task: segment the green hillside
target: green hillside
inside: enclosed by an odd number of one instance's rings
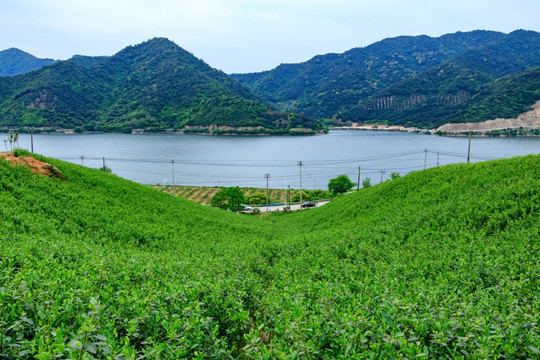
[[[0,78],[0,126],[11,127],[31,127],[73,129],[79,131],[131,132],[136,129],[140,131],[180,131],[202,133],[262,133],[275,134],[306,133],[301,128],[306,128],[308,133],[322,130],[321,123],[302,115],[271,110],[268,105],[222,72],[213,68],[167,39],[155,38],[139,45],[131,46],[108,58],[76,56],[67,61],[62,61],[28,74],[7,78]]]
[[[94,66],[98,65],[104,61],[107,60],[108,56],[89,56],[79,55],[75,55],[68,60],[74,63],[88,67]]]
[[[231,76],[260,96],[281,108],[291,109],[313,116],[328,118],[354,105],[372,95],[400,81],[439,65],[465,50],[478,47],[503,38],[506,34],[490,31],[474,31],[449,34],[436,38],[425,36],[402,36],[383,40],[362,48],[355,48],[340,54],[319,55],[306,62],[298,64],[283,64],[270,71],[250,74],[232,74]]]
[[[522,74],[530,74],[529,70],[540,66],[540,32],[519,30],[508,34],[486,31],[460,32],[435,38],[424,36],[404,36],[384,40],[363,48],[352,49],[342,54],[320,55],[302,64],[285,64],[266,72],[250,74],[235,74],[231,76],[280,109],[295,111],[318,118],[365,123],[374,122],[431,128],[453,121],[483,121],[509,114],[515,118],[521,110],[528,110],[540,98],[537,94],[531,98],[530,93],[520,93],[519,89],[532,83],[534,79],[526,79]],[[498,99],[498,107],[481,113],[474,109],[483,105],[486,96],[490,98],[500,94],[495,90],[488,94],[495,81],[502,78],[514,89],[515,96]],[[540,84],[536,82],[532,86],[538,88]]]
[[[97,170],[36,156],[56,166],[66,180],[32,174],[28,167],[15,167],[0,158],[0,355],[6,358],[153,358],[359,359],[372,358],[446,358],[450,359],[531,358],[539,357],[540,289],[540,156],[440,167],[414,173],[340,198],[321,208],[261,218],[204,207]]]
[[[386,122],[392,124],[433,128],[451,122],[478,122],[498,118],[515,118],[522,113],[528,111],[540,98],[540,34],[533,32],[517,31],[510,34],[499,41],[490,43],[482,47],[465,51],[441,65],[432,68],[418,75],[411,77],[389,87],[362,101],[358,105],[343,111],[338,117],[347,121],[370,122]]]
[[[498,79],[483,89],[472,98],[470,104],[463,113],[455,114],[451,122],[483,121],[499,117],[506,118],[515,118],[520,114],[530,110],[532,104],[540,99],[540,66],[526,70],[514,75],[509,75]]]
[[[540,67],[533,68],[497,79],[492,78],[486,74],[477,71],[465,69],[452,64],[446,64],[430,70],[423,74],[401,82],[370,98],[360,105],[338,115],[343,120],[359,122],[380,122],[399,125],[433,128],[449,123],[470,122],[479,122],[499,118],[515,118],[519,115],[530,110],[535,103],[540,99]]]

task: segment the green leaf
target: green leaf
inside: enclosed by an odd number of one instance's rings
[[[95,344],[93,343],[85,343],[84,346],[88,352],[93,353],[91,354],[96,354],[97,352],[97,348]]]

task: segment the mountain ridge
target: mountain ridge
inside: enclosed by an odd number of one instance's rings
[[[35,56],[17,48],[10,48],[0,52],[0,76],[13,76],[22,74],[41,69],[43,67],[53,63],[57,60],[49,59],[42,59],[35,57]]]
[[[0,78],[0,101],[2,118],[0,125],[69,128],[79,131],[112,131],[129,132],[139,129],[146,131],[180,131],[190,125],[189,132],[212,133],[211,128],[227,126],[229,130],[224,132],[234,133],[234,128],[247,127],[241,133],[284,134],[305,134],[321,130],[320,124],[305,116],[284,112],[273,111],[261,100],[247,89],[220,71],[211,67],[166,38],[155,38],[140,44],[126,47],[113,56],[105,58],[80,57],[65,61],[60,61],[35,72],[11,78]]]
[[[267,133],[286,134],[299,128],[319,131],[325,128],[320,124],[374,123],[435,129],[445,123],[480,122],[497,118],[514,118],[527,111],[540,99],[540,80],[531,69],[540,66],[540,33],[520,29],[507,34],[483,29],[432,37],[425,35],[388,38],[361,48],[354,48],[344,52],[317,55],[303,63],[280,65],[274,69],[256,73],[228,75],[208,65],[166,38],[155,38],[138,45],[129,46],[110,57],[74,56],[66,61],[82,67],[54,67],[58,62],[51,64],[51,70],[21,78],[30,86],[21,90],[17,79],[0,80],[1,126],[36,125],[66,127],[66,115],[76,120],[73,128],[85,131],[182,131],[208,133],[228,132],[233,127],[242,129],[241,133]],[[504,80],[506,89],[527,89],[523,92],[511,90],[512,97],[501,94],[499,80]],[[496,106],[486,110],[486,99],[496,100]],[[73,85],[63,80],[67,75],[75,78]],[[36,78],[46,82],[48,73],[48,82],[35,85]],[[171,83],[190,85],[173,87]],[[62,108],[67,112],[63,115],[58,113]],[[21,106],[20,99],[29,100]],[[51,78],[57,83],[54,87]]]
[[[438,66],[429,69],[422,73],[403,80],[373,95],[339,115],[344,119],[365,122],[386,120],[389,124],[435,128],[445,123],[462,122],[480,122],[502,117],[513,118],[531,109],[540,96],[540,79],[535,71],[540,65],[540,33],[517,31],[511,33],[500,41],[489,43],[482,47],[468,50]],[[421,99],[413,103],[409,102],[411,98]],[[503,83],[506,91],[498,89]]]
[[[283,64],[270,71],[247,74],[231,74],[232,77],[278,108],[298,112],[321,119],[334,119],[364,123],[378,122],[393,125],[403,125],[433,128],[441,125],[441,121],[454,121],[452,112],[466,113],[469,109],[477,106],[475,95],[500,77],[514,74],[540,65],[540,34],[533,31],[517,30],[507,34],[491,31],[478,30],[470,32],[459,32],[438,37],[420,36],[403,36],[386,39],[362,48],[355,48],[340,54],[318,55],[305,62],[296,64]],[[403,103],[417,105],[390,113],[385,109],[373,109],[372,104],[379,102],[387,103],[391,98],[398,99],[398,107],[403,108]],[[527,110],[535,103],[534,98],[524,108],[517,97],[500,110],[516,109]],[[456,78],[443,77],[439,83],[432,73],[437,70],[451,69]],[[420,86],[412,92],[407,89],[415,83],[425,83],[430,86],[427,90]],[[470,121],[484,121],[490,118],[473,117]],[[456,98],[445,104],[437,103],[446,98]],[[447,90],[444,84],[451,84],[453,88]],[[460,103],[450,106],[449,102]],[[409,114],[403,111],[411,108]],[[512,116],[520,115],[514,112]]]

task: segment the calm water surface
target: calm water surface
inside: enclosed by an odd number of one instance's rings
[[[234,136],[210,136],[163,134],[66,134],[34,135],[34,152],[48,156],[95,168],[102,167],[104,156],[106,165],[117,175],[143,184],[173,184],[173,166],[175,185],[230,186],[266,187],[265,174],[270,174],[269,187],[274,188],[300,188],[300,168],[302,175],[302,187],[306,189],[326,188],[329,179],[345,173],[356,183],[360,166],[361,181],[370,176],[372,185],[388,179],[392,172],[403,174],[429,167],[458,162],[467,162],[468,139],[382,131],[335,130],[326,135],[305,137]],[[540,154],[540,138],[473,138],[471,144],[471,162],[530,154]],[[22,148],[30,149],[30,134],[21,134],[19,143]]]

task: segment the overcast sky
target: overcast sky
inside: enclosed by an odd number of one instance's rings
[[[15,47],[42,58],[66,59],[75,54],[90,55],[112,55],[128,45],[134,45],[155,37],[166,37],[212,66],[228,73],[261,71],[271,69],[282,63],[292,63],[305,61],[318,54],[339,53],[355,47],[363,47],[385,38],[403,35],[422,35],[438,36],[448,33],[481,29],[501,31],[507,33],[517,29],[540,31],[540,0],[276,0],[35,0],[0,0],[0,50]]]

